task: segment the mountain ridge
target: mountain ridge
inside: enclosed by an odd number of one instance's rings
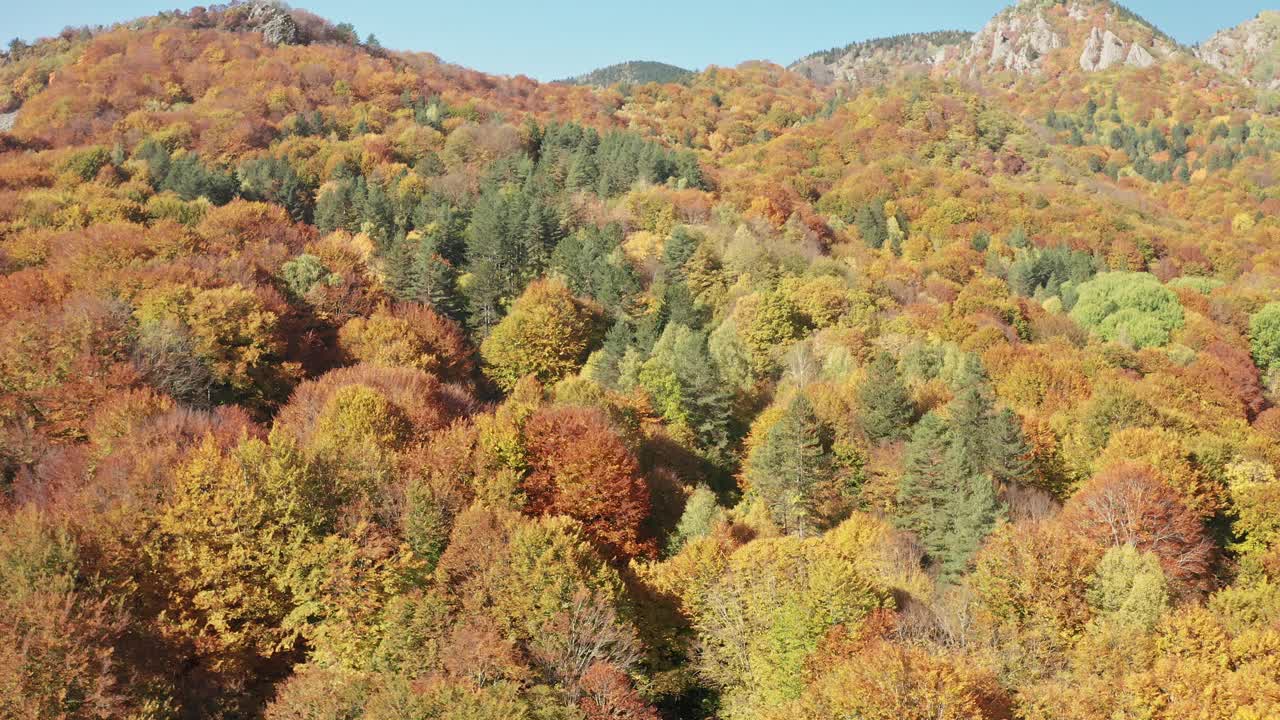
[[[833,717],[969,720],[1265,717],[1280,696],[1274,584],[1280,579],[1280,118],[1261,109],[1254,90],[1177,47],[1163,60],[1160,33],[1103,4],[1032,2],[994,18],[987,33],[908,36],[811,54],[812,73],[834,64],[829,85],[767,61],[706,69],[679,82],[593,88],[478,71],[352,39],[307,43],[303,14],[213,6],[19,47],[0,61],[0,123],[0,231],[0,669],[0,705],[35,717],[605,720],[828,720]]]
[[[788,69],[797,72],[822,85],[840,82],[854,85],[881,84],[902,75],[914,73],[927,73],[933,66],[945,61],[948,53],[971,39],[973,32],[952,30],[905,34],[883,38],[877,38],[851,43],[843,47],[812,53],[789,65]]]
[[[695,74],[694,71],[659,61],[635,60],[618,63],[600,68],[556,82],[564,84],[608,87],[617,84],[636,84],[680,82]]]
[[[1251,86],[1274,91],[1280,90],[1280,10],[1268,10],[1234,27],[1221,29],[1208,39],[1195,47],[1194,52],[1201,60],[1240,79]]]

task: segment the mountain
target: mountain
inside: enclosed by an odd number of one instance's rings
[[[1194,49],[1196,55],[1206,63],[1234,75],[1249,85],[1270,90],[1280,90],[1280,11],[1266,11],[1236,27],[1220,31]]]
[[[839,83],[855,85],[881,84],[903,76],[939,73],[971,80],[986,79],[993,82],[1047,74],[1055,75],[1077,71],[1095,73],[1118,67],[1145,68],[1175,58],[1190,60],[1192,56],[1158,28],[1122,6],[1107,0],[1022,0],[997,14],[977,33],[946,31],[912,34],[857,43],[809,55],[788,67],[821,85]],[[1258,41],[1259,31],[1254,30],[1241,43],[1253,48],[1261,42],[1270,48],[1271,42]],[[1232,41],[1223,39],[1224,47]]]
[[[853,43],[844,47],[814,53],[792,64],[788,69],[801,74],[820,85],[839,83],[855,86],[881,85],[908,74],[926,74],[934,67],[955,56],[962,47],[969,42],[974,34],[964,31],[939,31],[924,33],[907,34]]]
[[[560,82],[567,84],[597,87],[608,87],[618,84],[640,85],[650,83],[670,83],[681,82],[693,75],[693,71],[657,61],[628,61],[595,70]]]
[[[1280,116],[1263,108],[1258,92],[1110,2],[1021,2],[976,34],[909,35],[816,54],[792,67],[754,61],[619,90],[484,73],[356,39],[354,29],[277,5],[219,4],[8,46],[0,73],[0,717],[249,720],[435,718],[627,720],[1254,718],[1276,717],[1280,549]],[[1263,47],[1262,33],[1245,31],[1240,47]]]
[[[998,14],[976,34],[953,72],[970,79],[1007,73],[1016,76],[1067,72],[1075,69],[1096,73],[1120,66],[1144,68],[1174,57],[1188,55],[1172,39],[1150,23],[1120,5],[1104,0],[1023,0]]]

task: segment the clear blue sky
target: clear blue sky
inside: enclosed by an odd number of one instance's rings
[[[557,79],[624,60],[651,58],[699,70],[711,64],[731,66],[748,59],[766,59],[785,64],[811,52],[869,38],[936,29],[976,29],[1011,0],[652,0],[617,2],[613,0],[312,0],[292,3],[336,22],[352,22],[362,37],[373,32],[387,48],[431,51],[452,62],[495,74],[526,74],[540,80]],[[29,39],[55,34],[67,25],[108,24],[175,7],[160,0],[3,0],[9,7],[0,13],[0,43],[15,36]],[[1125,4],[1185,44],[1201,41],[1220,28],[1239,24],[1269,5],[1255,0],[1127,0]]]

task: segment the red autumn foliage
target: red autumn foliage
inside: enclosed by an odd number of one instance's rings
[[[1207,591],[1214,585],[1213,573],[1216,556],[1215,548],[1199,518],[1182,504],[1176,493],[1144,466],[1126,463],[1113,466],[1095,477],[1069,501],[1064,511],[1065,522],[1076,531],[1104,547],[1132,544],[1140,550],[1156,554],[1168,578],[1183,592]]]
[[[655,549],[653,541],[644,537],[643,525],[650,509],[649,491],[635,458],[601,410],[587,408],[553,406],[536,411],[524,428],[531,472],[522,484],[528,500],[525,510],[531,515],[562,514],[580,520],[590,537],[609,555],[617,559],[652,555]]]
[[[627,674],[612,664],[605,662],[597,662],[589,667],[581,681],[583,696],[579,701],[579,706],[590,720],[658,720],[658,713],[640,698]]]

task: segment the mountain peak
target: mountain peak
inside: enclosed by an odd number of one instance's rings
[[[960,63],[960,73],[970,77],[1007,72],[1017,76],[1077,70],[1096,72],[1118,67],[1146,68],[1182,53],[1177,43],[1149,22],[1120,5],[1106,0],[1022,0],[998,14],[973,38]]]
[[[565,84],[606,87],[621,83],[636,85],[651,83],[665,83],[680,82],[695,74],[693,71],[666,63],[654,61],[627,61],[591,71],[587,73],[560,81]]]

